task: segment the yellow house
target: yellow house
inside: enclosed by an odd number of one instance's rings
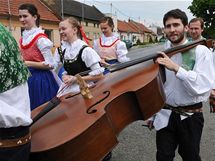
[[[91,40],[90,43],[92,45],[94,39],[96,39],[100,37],[101,33],[101,31],[99,27],[99,20],[105,15],[99,11],[95,6],[91,6],[87,5],[86,4],[71,0],[43,0],[44,3],[58,15],[65,18],[66,17],[70,17],[70,16],[74,17],[79,20],[88,38]]]
[[[19,21],[18,12],[18,8],[21,4],[26,3],[30,3],[34,4],[37,8],[40,15],[40,23],[41,27],[45,30],[45,32],[52,41],[53,41],[54,45],[59,45],[60,43],[60,37],[58,29],[58,25],[60,21],[60,17],[54,14],[54,12],[49,9],[45,4],[38,0],[24,0],[26,1],[20,0],[12,0],[14,1],[8,0],[0,0],[0,23],[1,23],[8,28],[9,32],[10,31],[17,41],[18,43],[21,37],[21,34],[23,30],[21,23]]]

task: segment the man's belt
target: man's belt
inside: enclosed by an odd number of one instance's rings
[[[190,115],[186,113],[201,113],[203,111],[202,108],[202,102],[199,103],[197,103],[192,105],[184,106],[180,106],[176,107],[166,104],[164,107],[164,109],[168,109],[173,111],[181,115],[187,116],[189,117]]]
[[[20,126],[20,127],[3,128],[0,128],[0,148],[13,147],[14,147],[26,144],[31,141],[31,136],[29,132],[29,127]]]
[[[0,140],[0,148],[13,147],[19,146],[29,143],[31,139],[31,136],[29,132],[28,134],[22,137],[14,139]]]

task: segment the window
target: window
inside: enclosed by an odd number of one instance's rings
[[[93,39],[98,39],[99,38],[99,34],[97,33],[93,33]]]
[[[47,35],[50,40],[52,40],[52,36],[51,38],[52,34],[52,30],[47,29],[43,29],[46,31],[44,33]]]

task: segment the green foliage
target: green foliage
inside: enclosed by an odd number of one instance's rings
[[[215,39],[215,0],[193,0],[191,6],[188,7],[195,17],[199,17],[203,18],[203,19],[205,23],[205,27],[204,31],[203,36],[207,38],[211,38]]]
[[[153,40],[151,36],[149,38],[149,43],[153,43]]]
[[[155,41],[156,42],[158,42],[158,38],[156,36]]]
[[[139,45],[141,45],[141,43],[139,39],[138,38],[136,44]]]

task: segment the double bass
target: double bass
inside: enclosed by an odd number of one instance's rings
[[[93,99],[85,99],[79,94],[72,97],[68,94],[55,104],[56,107],[40,118],[31,126],[32,142],[30,161],[99,161],[118,144],[117,136],[124,128],[131,123],[137,120],[146,120],[160,110],[165,105],[165,96],[163,87],[163,83],[165,80],[164,68],[153,62],[159,55],[156,53],[133,61],[113,66],[109,69],[111,73],[106,76],[101,80],[97,82],[95,88],[90,89],[93,96]],[[207,41],[202,40],[200,41],[193,42],[187,45],[183,45],[163,51],[170,56],[179,52],[183,52],[200,44],[206,45]],[[37,107],[31,114],[35,118],[46,108],[47,104]]]

